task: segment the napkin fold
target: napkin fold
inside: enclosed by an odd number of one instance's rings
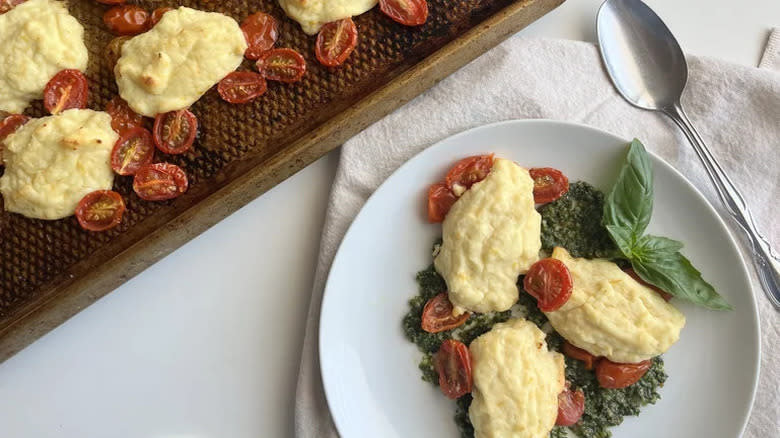
[[[780,28],[775,28],[770,34],[761,60],[759,64],[759,68],[771,69],[780,71]]]
[[[399,166],[421,150],[449,136],[476,126],[511,119],[544,118],[588,124],[626,138],[640,138],[646,146],[680,171],[704,194],[723,217],[727,216],[694,151],[678,128],[666,116],[632,107],[617,94],[605,73],[596,47],[589,43],[544,39],[530,39],[515,35],[350,140],[343,146],[326,216],[308,318],[295,404],[295,431],[298,438],[337,437],[322,388],[317,345],[320,308],[324,285],[335,253],[348,227],[371,193]],[[727,173],[746,198],[760,228],[776,249],[780,246],[780,222],[774,218],[780,196],[780,32],[775,30],[760,68],[745,67],[709,58],[689,56],[689,80],[683,103],[691,119]],[[756,438],[777,436],[780,418],[780,317],[766,298],[754,275],[753,282],[761,316],[762,360],[758,393],[744,437]],[[731,220],[726,219],[736,237],[739,233]]]

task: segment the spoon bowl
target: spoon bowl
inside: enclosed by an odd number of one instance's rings
[[[678,43],[663,21],[645,4],[638,0],[610,0],[603,3],[598,13],[597,28],[600,49],[609,75],[624,98],[632,104],[643,109],[658,110],[669,107],[679,100],[687,82],[688,72],[686,60]]]

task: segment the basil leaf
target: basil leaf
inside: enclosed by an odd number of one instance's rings
[[[633,249],[633,256],[630,260],[633,268],[642,279],[679,298],[715,310],[730,310],[731,306],[718,294],[712,286],[703,279],[700,273],[685,256],[680,253],[681,243],[667,238],[647,235],[643,237]]]
[[[610,236],[621,252],[631,263],[634,269],[643,280],[681,299],[716,310],[724,310],[731,309],[730,305],[725,301],[680,252],[683,246],[681,242],[658,236],[643,235],[651,218],[653,206],[653,176],[650,158],[641,142],[635,138],[629,147],[625,163],[619,174],[616,184],[606,199],[602,221]]]
[[[641,257],[643,253],[648,251],[659,252],[676,252],[682,249],[684,245],[680,242],[669,238],[649,235],[645,235],[638,240],[636,246],[635,255]]]
[[[634,237],[631,230],[613,225],[606,225],[605,227],[622,254],[629,259],[632,257],[632,251],[634,243]]]
[[[618,227],[629,230],[633,246],[645,230],[650,221],[653,207],[653,180],[652,165],[643,145],[639,140],[634,139],[630,145],[625,164],[620,172],[616,183],[606,200],[604,212],[604,225]]]

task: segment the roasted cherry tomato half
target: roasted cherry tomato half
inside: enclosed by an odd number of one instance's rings
[[[27,0],[0,0],[0,14],[3,14],[9,11],[18,5],[25,2]]]
[[[673,296],[657,287],[643,280],[631,267],[624,269],[626,273],[639,283],[653,290],[657,293],[666,301],[670,301]]]
[[[115,96],[106,106],[106,112],[112,117],[111,124],[114,131],[121,134],[124,131],[131,128],[142,127],[143,125],[144,118],[131,109],[126,101],[119,96]]]
[[[247,103],[264,94],[267,88],[266,80],[259,73],[243,71],[244,72],[233,72],[229,74],[218,83],[218,92],[222,99],[230,103],[239,104]]]
[[[7,137],[28,121],[29,121],[29,117],[18,114],[13,114],[7,116],[0,121],[0,165],[3,165],[3,146],[2,144],[6,137]]]
[[[124,201],[119,193],[109,190],[99,190],[90,193],[80,200],[75,211],[75,215],[82,228],[91,231],[104,231],[113,228],[119,224],[126,209]]]
[[[4,118],[0,122],[0,143],[8,136],[14,132],[20,127],[26,123],[30,118],[26,116],[19,114],[11,114]]]
[[[563,354],[573,359],[583,362],[584,367],[588,370],[592,370],[594,368],[594,364],[597,362],[598,358],[585,350],[577,347],[571,344],[567,341],[564,341],[562,348]]]
[[[585,397],[582,389],[578,389],[575,391],[571,391],[569,382],[567,380],[565,389],[558,395],[558,415],[556,421],[556,425],[561,426],[571,426],[577,423],[583,415],[585,406]]]
[[[292,83],[296,82],[302,78],[306,69],[306,64],[304,59],[299,53],[292,49],[284,48],[279,49],[274,49],[264,52],[257,62],[256,66],[265,79],[288,83]]]
[[[445,181],[448,187],[456,196],[460,196],[462,192],[469,188],[474,184],[484,179],[488,174],[492,168],[494,160],[494,154],[488,154],[490,155],[471,156],[458,161],[448,172],[445,178]]]
[[[559,260],[551,258],[547,258],[538,261],[531,266],[524,279],[524,289],[531,295],[537,299],[538,308],[544,312],[550,312],[556,310],[566,303],[572,294],[573,285],[573,281],[569,270],[564,263]]]
[[[425,23],[428,15],[428,5],[426,0],[379,0],[380,10],[386,15],[398,23],[408,26],[417,26]]]
[[[422,314],[422,321],[421,326],[424,331],[431,333],[436,333],[455,328],[463,324],[469,318],[470,314],[466,312],[458,316],[453,316],[453,311],[454,307],[448,298],[448,294],[443,292],[430,299],[425,305]]]
[[[142,33],[149,29],[150,25],[150,17],[148,12],[144,9],[135,5],[121,5],[110,8],[104,13],[103,20],[105,24],[111,32],[117,35],[134,35]]]
[[[110,160],[112,169],[119,175],[133,175],[137,173],[139,169],[151,163],[154,155],[154,145],[151,133],[147,130],[141,127],[136,127],[122,131],[119,138],[112,149]]]
[[[434,356],[434,368],[439,376],[439,382],[440,388],[444,395],[452,399],[456,399],[466,394],[471,392],[473,380],[471,362],[468,347],[461,342],[451,339],[447,339],[442,344],[439,350]]]
[[[104,55],[108,65],[109,70],[113,72],[117,62],[121,56],[122,47],[127,40],[131,39],[131,36],[120,36],[111,40],[107,45],[104,51]]]
[[[43,98],[44,106],[49,113],[54,115],[68,109],[78,108],[81,109],[86,108],[88,99],[88,85],[87,80],[83,73],[74,69],[67,69],[59,72],[48,82],[44,89]]]
[[[149,201],[161,201],[175,198],[186,192],[188,186],[188,182],[186,174],[180,167],[170,163],[153,163],[145,166],[138,170],[134,177],[133,184],[133,189],[140,198]]]
[[[320,30],[316,39],[315,52],[316,57],[321,64],[330,67],[336,67],[343,63],[356,47],[358,34],[356,25],[352,19],[348,17],[337,21],[326,23]]]
[[[160,151],[170,154],[180,154],[185,152],[191,148],[194,142],[197,133],[198,123],[196,116],[188,110],[184,109],[157,115],[154,122],[153,135],[154,143]]]
[[[278,22],[270,15],[262,12],[258,12],[249,16],[242,22],[241,27],[245,37],[248,47],[244,54],[246,58],[252,60],[257,60],[266,52],[272,49],[278,37]]]
[[[152,27],[154,26],[161,20],[163,15],[168,12],[174,9],[170,7],[159,7],[161,8],[156,8],[152,13],[150,17],[150,26]]]
[[[452,206],[458,198],[455,196],[445,183],[436,183],[429,188],[428,195],[428,220],[433,223],[442,222]]]
[[[596,376],[600,386],[604,388],[624,388],[637,382],[649,369],[653,364],[648,360],[633,364],[621,363],[616,363],[604,358],[596,364]]]
[[[532,168],[529,171],[531,177],[534,181],[534,187],[533,191],[535,203],[539,204],[551,202],[558,199],[569,191],[569,179],[558,170],[553,168]]]

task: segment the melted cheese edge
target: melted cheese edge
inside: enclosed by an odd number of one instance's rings
[[[31,101],[42,98],[45,86],[56,73],[64,69],[87,70],[88,52],[83,40],[84,30],[80,23],[70,15],[64,2],[49,0],[30,0],[17,6],[5,14],[0,14],[0,110],[15,113],[22,113],[29,105]]]
[[[183,7],[164,13],[161,20],[150,30],[127,41],[122,48],[122,54],[114,70],[120,94],[137,113],[150,117],[166,112],[187,108],[194,103],[207,91],[241,64],[247,45],[242,31],[234,19],[219,13],[205,12]]]
[[[449,297],[455,308],[455,314],[466,310],[480,313],[507,310],[518,301],[517,277],[528,270],[531,265],[538,260],[541,247],[541,216],[535,209],[533,194],[533,181],[528,171],[510,160],[496,159],[492,169],[484,180],[475,184],[456,201],[443,221],[443,241],[440,252],[434,261],[435,267],[445,280],[449,290]]]
[[[564,388],[565,380],[563,355],[547,350],[545,334],[533,323],[523,319],[513,319],[503,323],[497,324],[488,332],[475,339],[469,347],[473,372],[473,400],[469,410],[469,416],[474,426],[476,438],[547,438],[557,419],[558,407],[558,395]]]
[[[597,356],[604,356],[615,362],[626,363],[636,363],[665,353],[679,338],[679,334],[685,323],[685,316],[651,289],[637,282],[613,263],[607,260],[574,258],[563,248],[555,248],[552,257],[562,261],[569,268],[573,281],[573,291],[569,300],[558,310],[546,313],[551,325],[570,343]]]
[[[279,0],[280,5],[288,16],[300,24],[303,31],[309,35],[313,35],[317,34],[321,27],[326,23],[362,14],[375,6],[379,0]]]
[[[118,137],[111,127],[111,117],[106,113],[89,110],[71,109],[54,116],[31,120],[3,141],[5,172],[0,179],[0,191],[4,199],[5,209],[31,218],[46,219],[58,219],[72,215],[79,201],[91,191],[112,189],[114,173],[110,166],[110,153]]]

